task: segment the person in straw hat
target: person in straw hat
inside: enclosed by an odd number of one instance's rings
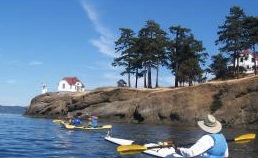
[[[185,157],[193,157],[214,158],[224,158],[229,156],[228,149],[228,145],[224,136],[220,131],[221,131],[222,127],[221,123],[218,121],[216,119],[213,115],[208,114],[207,116],[197,122],[198,126],[204,131],[207,133],[199,139],[196,143],[189,148],[177,147],[176,149],[177,153],[178,153]]]

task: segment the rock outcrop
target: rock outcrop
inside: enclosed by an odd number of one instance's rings
[[[106,119],[114,121],[148,123],[183,124],[195,125],[197,119],[208,113],[212,113],[225,125],[237,127],[243,127],[258,128],[258,76],[235,80],[215,82],[210,82],[191,87],[169,88],[145,89],[121,88],[107,88],[99,89],[89,92],[80,92],[76,93],[58,92],[47,93],[33,98],[25,113],[27,116],[57,118],[64,118],[69,116],[78,115],[82,118],[86,117],[91,114],[98,115],[100,119]]]

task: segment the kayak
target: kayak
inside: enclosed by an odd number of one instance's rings
[[[62,120],[56,119],[51,122],[55,123],[59,123],[59,124],[65,121]]]
[[[89,130],[98,130],[111,129],[112,127],[112,125],[106,125],[94,127],[90,127],[86,125],[84,126],[77,126],[71,125],[67,123],[62,123],[66,129],[74,129]]]
[[[175,158],[182,157],[180,158],[184,157],[176,153],[174,148],[172,147],[167,147],[165,148],[155,148],[146,150],[142,152],[142,153],[156,157],[163,158],[169,157],[170,158]],[[112,143],[119,145],[129,145],[133,144],[134,141],[132,140],[123,139],[111,137],[112,136],[107,135],[104,139]],[[154,143],[149,143],[144,145],[144,146],[149,147],[159,146],[158,144]]]
[[[68,123],[62,120],[53,120],[54,123],[58,123],[62,125],[67,129],[74,129],[89,130],[100,130],[111,129],[112,127],[112,125],[106,125],[94,127],[90,127],[86,125],[79,126],[71,125]]]

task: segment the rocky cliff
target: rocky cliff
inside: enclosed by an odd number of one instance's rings
[[[131,122],[156,123],[177,124],[184,124],[195,125],[196,119],[208,113],[212,113],[225,125],[237,127],[243,127],[257,128],[258,122],[258,76],[243,79],[215,82],[210,82],[195,86],[190,87],[172,88],[143,89],[123,88],[107,88],[99,89],[89,92],[72,93],[58,92],[47,93],[33,98],[25,113],[27,115],[37,117],[60,118],[76,115],[78,115],[82,118],[84,118],[91,114],[95,114],[101,119],[106,119],[114,121]]]

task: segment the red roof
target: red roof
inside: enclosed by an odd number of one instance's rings
[[[254,52],[250,52],[247,48],[246,50],[244,50],[240,53],[248,55],[249,54],[256,56],[254,57],[258,59],[258,55],[253,53]]]
[[[244,50],[240,53],[247,54],[251,54],[251,52],[247,49],[245,50]]]
[[[75,82],[82,82],[76,77],[65,77],[61,80],[63,80],[67,81],[68,84],[73,85],[77,83]]]

